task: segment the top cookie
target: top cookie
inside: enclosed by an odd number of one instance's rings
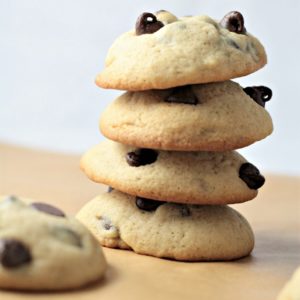
[[[177,86],[222,81],[250,74],[264,66],[267,61],[265,50],[259,41],[245,30],[243,16],[237,12],[228,13],[219,23],[207,16],[198,16],[178,18],[166,11],[161,11],[154,15],[147,13],[142,14],[137,21],[136,29],[125,33],[116,40],[109,50],[105,63],[105,69],[96,77],[96,83],[99,87],[135,91],[153,89],[164,89]]]

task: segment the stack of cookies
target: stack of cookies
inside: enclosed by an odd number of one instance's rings
[[[247,255],[253,250],[254,240],[252,229],[244,217],[227,205],[252,200],[265,180],[258,169],[234,150],[251,144],[268,136],[273,131],[272,120],[264,106],[272,95],[271,89],[263,86],[243,87],[229,79],[252,73],[266,64],[266,55],[263,47],[258,40],[246,31],[243,16],[238,12],[230,12],[219,22],[205,16],[184,17],[179,19],[168,11],[160,11],[155,14],[143,13],[137,20],[135,30],[125,33],[117,39],[109,50],[104,71],[97,77],[96,82],[100,87],[128,90],[111,104],[103,114],[100,123],[101,132],[109,139],[90,149],[81,159],[81,167],[91,180],[109,185],[109,190],[87,203],[80,211],[77,216],[94,234],[103,246],[125,249],[133,249],[136,253],[187,261],[220,260],[236,259]]]

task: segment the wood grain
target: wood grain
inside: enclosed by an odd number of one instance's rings
[[[110,249],[104,249],[110,266],[105,279],[97,284],[81,290],[59,293],[25,293],[6,291],[0,291],[0,300],[33,299],[66,299],[79,300],[120,299],[124,300],[141,299],[176,299],[233,300],[237,299],[274,300],[276,296],[293,271],[300,263],[300,178],[271,175],[266,174],[267,182],[260,192],[258,197],[253,201],[235,206],[250,222],[255,232],[256,244],[253,254],[249,257],[234,262],[188,263],[178,262],[139,255],[132,252]],[[13,194],[51,203],[60,207],[69,213],[73,214],[87,201],[107,187],[89,182],[79,169],[79,156],[51,153],[1,144],[0,149],[0,194]]]

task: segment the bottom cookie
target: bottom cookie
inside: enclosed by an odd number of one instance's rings
[[[161,202],[133,197],[115,190],[103,193],[86,204],[77,214],[77,218],[90,229],[103,246],[125,249],[131,249],[137,253],[159,257],[185,261],[231,260],[247,256],[252,250],[254,246],[254,235],[248,222],[241,214],[226,205],[218,206],[190,205]]]

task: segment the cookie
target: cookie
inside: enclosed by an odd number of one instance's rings
[[[296,271],[294,273],[292,277],[284,287],[280,293],[277,299],[280,300],[299,300],[300,298],[300,267],[298,267]]]
[[[153,90],[141,92],[126,92],[116,99],[103,113],[100,122],[100,128],[103,134],[110,139],[126,144],[142,147],[169,150],[192,151],[222,151],[242,148],[264,138],[272,133],[273,127],[271,117],[264,107],[265,101],[270,100],[272,93],[267,87],[248,87],[244,89],[237,83],[230,81],[225,82],[195,85],[165,90]]]
[[[73,217],[68,216],[58,209],[43,203],[33,203],[29,205],[18,198],[12,196],[0,199],[0,287],[3,288],[29,290],[58,290],[78,288],[92,282],[100,279],[104,274],[106,267],[106,262],[101,247],[96,240],[84,226]]]
[[[105,62],[105,69],[96,77],[96,83],[99,87],[135,91],[154,89],[165,89],[177,86],[222,81],[246,75],[258,70],[266,64],[267,60],[265,51],[261,43],[245,29],[243,16],[237,12],[232,12],[228,14],[219,22],[207,16],[198,16],[178,18],[167,12],[159,12],[158,14],[144,13],[138,18],[135,29],[125,33],[118,38],[109,49]]]
[[[163,151],[147,149],[141,149],[107,140],[88,150],[81,160],[81,167],[88,177],[97,182],[106,184],[125,193],[138,196],[157,200],[198,204],[225,204],[242,202],[253,199],[257,194],[257,189],[263,185],[264,179],[257,169],[236,152],[185,152]]]
[[[169,203],[162,203],[153,209],[140,208],[136,198],[114,190],[109,193],[104,193],[89,202],[78,212],[77,217],[82,223],[90,229],[103,246],[125,249],[131,249],[137,253],[159,257],[187,261],[233,260],[247,255],[252,251],[254,244],[254,237],[250,226],[243,216],[233,209],[227,206],[216,206],[192,205]]]

